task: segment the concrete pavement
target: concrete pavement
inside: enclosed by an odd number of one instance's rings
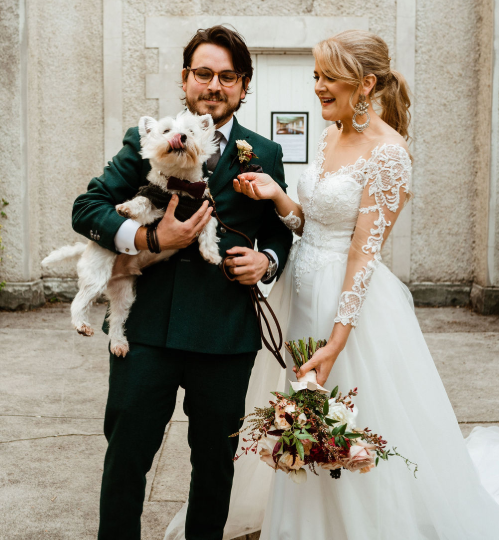
[[[69,304],[50,304],[43,308],[28,312],[0,312],[0,487],[0,540],[85,540],[96,539],[100,482],[106,444],[102,428],[107,389],[108,366],[107,337],[98,330],[92,339],[80,337],[70,326]],[[465,436],[477,425],[499,424],[499,316],[484,317],[462,308],[417,308],[417,315]],[[143,540],[162,540],[165,527],[187,498],[190,467],[186,438],[187,420],[181,409],[182,394],[179,394],[174,418],[167,428],[162,447],[149,474],[143,520]],[[105,305],[97,305],[92,308],[91,323],[98,329],[104,316]],[[477,399],[471,400],[461,398],[464,389]]]

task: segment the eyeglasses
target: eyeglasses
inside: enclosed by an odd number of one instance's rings
[[[187,71],[191,71],[196,81],[201,84],[207,84],[211,82],[214,76],[217,75],[219,81],[222,86],[227,87],[232,87],[237,83],[239,79],[245,76],[245,74],[240,74],[230,70],[225,70],[221,72],[215,72],[210,69],[205,67],[194,68],[186,67]]]

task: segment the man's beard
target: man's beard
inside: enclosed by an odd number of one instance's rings
[[[229,104],[227,96],[218,91],[213,93],[201,94],[195,101],[190,101],[186,94],[185,99],[186,105],[190,112],[200,114],[198,115],[207,114],[211,114],[215,125],[223,124],[226,121],[240,108],[240,101],[235,105]],[[223,109],[215,115],[210,109],[216,108],[204,103],[206,110],[200,110],[200,105],[203,100],[217,100],[224,103]]]

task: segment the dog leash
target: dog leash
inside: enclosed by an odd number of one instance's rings
[[[283,345],[283,340],[282,331],[278,320],[273,310],[257,284],[248,287],[251,300],[258,322],[261,338],[265,346],[277,360],[281,366],[285,369],[286,365],[281,355],[280,351]],[[215,202],[211,194],[209,196],[212,203],[213,209],[212,215],[217,219],[221,226],[230,231],[243,237],[249,244],[252,250],[254,245],[250,238],[245,234],[230,227],[223,223],[217,212]],[[236,279],[227,269],[227,262],[237,257],[233,255],[225,257],[222,262],[222,269],[226,277],[231,281],[236,281]],[[276,341],[269,320],[264,311],[262,304],[266,307],[275,323],[278,333],[278,344]],[[264,336],[264,324],[268,333],[270,341]]]

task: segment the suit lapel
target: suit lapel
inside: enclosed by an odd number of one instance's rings
[[[237,151],[236,140],[249,138],[249,134],[245,129],[240,126],[235,116],[234,121],[229,140],[225,149],[209,181],[210,191],[214,198],[224,187],[227,183],[232,181],[239,172],[239,162],[237,158]]]

